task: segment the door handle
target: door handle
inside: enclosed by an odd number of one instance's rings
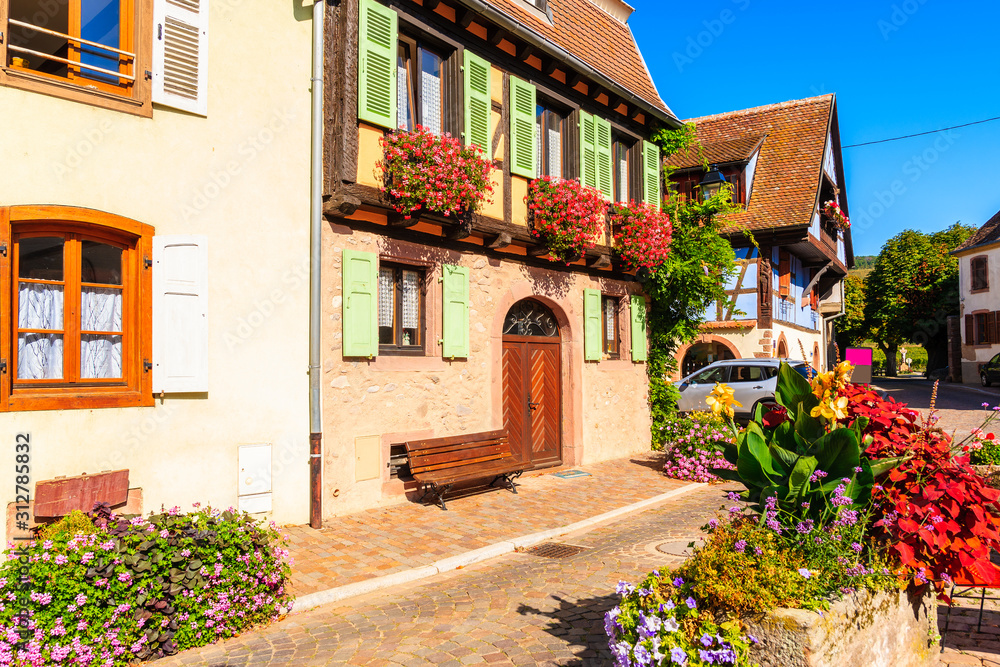
[[[528,406],[529,410],[535,410],[540,404],[540,402],[533,402],[531,401],[531,397],[529,395],[528,400]]]
[[[756,386],[754,386],[753,389],[760,389],[764,388],[760,385]]]

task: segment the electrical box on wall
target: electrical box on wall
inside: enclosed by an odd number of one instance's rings
[[[272,508],[271,465],[271,452],[272,448],[270,444],[239,445],[238,463],[239,467],[238,487],[239,509],[253,514],[270,512]]]
[[[377,435],[355,437],[355,444],[356,461],[355,476],[356,481],[362,481],[379,478],[381,470],[380,466],[381,452],[381,437]]]

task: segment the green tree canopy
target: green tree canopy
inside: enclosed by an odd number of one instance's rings
[[[848,275],[843,284],[845,314],[836,320],[836,341],[843,356],[843,350],[847,347],[860,345],[865,341],[872,337],[872,332],[865,319],[865,280],[858,275]]]
[[[865,320],[872,336],[886,356],[887,375],[895,375],[895,360],[899,345],[908,341],[924,346],[928,353],[928,371],[943,367],[946,363],[947,353],[946,318],[959,313],[958,290],[958,260],[949,253],[975,232],[974,228],[956,223],[945,230],[930,234],[912,230],[905,230],[885,243],[865,284]]]

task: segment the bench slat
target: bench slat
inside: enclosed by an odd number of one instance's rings
[[[459,445],[471,442],[477,442],[483,440],[497,440],[507,437],[507,432],[503,429],[493,431],[456,436],[409,441],[405,443],[408,451],[412,452],[428,448],[452,445]]]
[[[523,464],[512,465],[508,458],[491,463],[485,464],[471,471],[465,471],[461,469],[450,469],[425,473],[419,477],[415,475],[414,479],[422,483],[435,483],[440,485],[466,481],[507,473],[522,472],[532,466]]]
[[[414,467],[411,463],[411,473],[416,478],[416,474],[438,470],[453,469],[457,469],[478,463],[493,461],[500,461],[513,455],[509,452],[494,454],[472,458],[467,458],[460,461],[448,461],[443,463]]]
[[[486,446],[471,447],[455,452],[431,452],[410,457],[410,466],[412,472],[440,464],[460,464],[474,459],[493,458],[499,458],[512,455],[509,444],[493,444]]]
[[[491,440],[473,441],[459,445],[450,445],[434,448],[428,447],[420,450],[412,451],[408,450],[408,454],[411,459],[418,459],[425,456],[450,454],[455,455],[459,454],[470,449],[494,446],[509,446],[509,441],[505,439],[489,439]]]

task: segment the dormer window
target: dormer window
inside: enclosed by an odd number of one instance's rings
[[[547,0],[526,0],[527,3],[535,7],[544,13],[547,9]]]

